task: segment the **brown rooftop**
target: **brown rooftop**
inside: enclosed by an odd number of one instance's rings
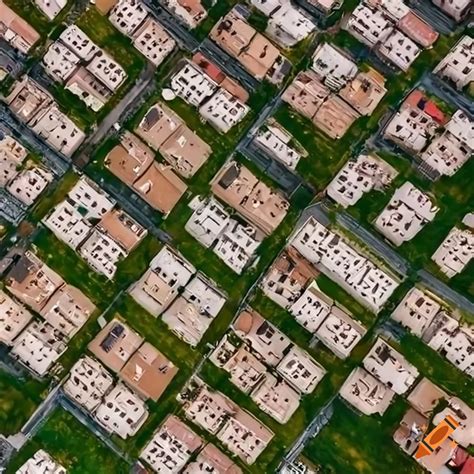
[[[326,100],[319,109],[313,119],[314,124],[329,136],[334,139],[339,139],[345,134],[356,119],[360,117],[359,113],[357,112],[343,100],[337,96],[333,95]]]
[[[397,25],[398,29],[408,35],[411,39],[425,48],[432,46],[439,36],[439,35],[431,26],[410,10],[403,18],[398,21]]]
[[[119,372],[130,358],[140,346],[143,342],[143,338],[131,329],[119,319],[115,318],[104,327],[88,345],[89,351],[100,361],[109,368],[115,372]]]
[[[95,6],[98,11],[102,14],[105,15],[109,13],[112,9],[118,2],[118,0],[95,0]]]
[[[5,27],[9,29],[22,38],[29,47],[33,46],[40,38],[39,34],[33,27],[10,8],[1,0],[0,1],[0,20],[2,27],[0,30],[0,35]]]
[[[166,215],[173,209],[187,189],[187,185],[173,172],[170,166],[157,163],[153,163],[148,169],[135,183],[133,187],[150,206]]]
[[[119,145],[115,146],[108,154],[105,159],[105,166],[116,176],[127,185],[132,186],[135,181],[143,174],[154,161],[154,152],[137,137],[133,134],[127,131],[122,137]]]
[[[447,398],[447,394],[440,388],[434,384],[427,378],[423,378],[414,388],[408,397],[408,402],[423,415],[430,415],[433,410],[441,399]]]
[[[144,397],[157,401],[168,386],[178,371],[178,368],[153,346],[146,341],[129,360],[119,375],[127,384]]]
[[[213,40],[225,50],[234,56],[238,56],[243,49],[248,46],[251,40],[257,31],[252,27],[239,15],[233,10],[232,10],[214,26],[209,35],[209,37]]]
[[[214,445],[209,443],[205,447],[199,454],[195,462],[188,465],[183,474],[201,474],[204,472],[212,472],[208,469],[213,469],[214,474],[241,474],[242,470],[228,457]]]
[[[279,50],[268,40],[261,34],[257,33],[249,45],[239,56],[239,60],[248,71],[258,79],[264,78],[275,62],[280,55]]]
[[[118,243],[128,252],[131,252],[146,235],[146,230],[123,211],[118,209],[113,209],[103,216],[99,224],[100,228],[104,231]]]

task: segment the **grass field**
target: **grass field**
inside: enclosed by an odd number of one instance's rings
[[[390,407],[382,418],[375,416],[369,417],[357,414],[350,409],[340,400],[335,400],[334,413],[328,425],[322,429],[319,435],[308,443],[304,451],[304,455],[315,464],[321,467],[321,472],[327,474],[376,474],[394,472],[402,472],[408,474],[420,474],[424,471],[415,461],[404,454],[392,440],[392,435],[408,407],[404,400],[398,399]]]
[[[21,428],[42,401],[42,395],[47,388],[45,383],[41,383],[27,376],[24,378],[20,378],[0,370],[0,433],[6,436],[16,434]]]
[[[130,470],[130,466],[109,449],[72,415],[61,409],[56,409],[32,440],[27,443],[24,447],[13,459],[7,469],[6,473],[13,473],[38,450],[42,449],[49,453],[54,459],[67,469],[67,473],[78,474],[127,474]]]

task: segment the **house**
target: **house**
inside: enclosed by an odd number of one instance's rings
[[[53,365],[67,349],[67,345],[64,336],[52,326],[46,322],[33,321],[15,340],[11,350],[10,355],[18,360],[31,371],[40,377],[44,377]]]
[[[472,6],[471,2],[468,0],[454,0],[446,2],[445,0],[432,0],[432,3],[442,10],[445,13],[454,19],[458,22],[461,22],[470,13]]]
[[[326,194],[343,207],[346,208],[355,204],[367,193],[373,190],[382,191],[389,186],[398,173],[395,169],[380,158],[374,154],[361,154],[354,160],[348,161],[333,179],[326,189]]]
[[[143,343],[143,338],[125,324],[115,317],[104,327],[88,345],[88,349],[97,359],[114,372],[118,373],[122,370],[127,362]]]
[[[62,388],[65,394],[73,401],[86,409],[89,413],[93,413],[113,385],[114,381],[110,374],[100,363],[88,356],[84,356],[75,363],[70,372],[69,377],[63,385]]]
[[[459,41],[441,61],[436,67],[433,72],[443,79],[453,84],[458,90],[462,90],[470,85],[474,80],[474,39],[466,35],[462,37]]]
[[[210,359],[215,365],[229,373],[230,377],[230,381],[246,394],[249,394],[267,371],[266,366],[243,345],[239,347],[235,346],[231,341],[229,337],[225,336],[224,337],[212,354],[211,353]]]
[[[433,202],[431,198],[417,188],[411,182],[405,182],[402,186],[397,189],[393,195],[390,201],[379,216],[375,219],[375,227],[380,232],[389,240],[397,246],[414,238],[428,222],[433,221],[439,209]]]
[[[64,86],[67,90],[79,97],[90,108],[95,112],[100,111],[110,99],[113,93],[105,86],[93,75],[88,71],[84,67],[80,66],[67,81]]]
[[[311,217],[302,226],[291,239],[290,243],[305,258],[341,286],[363,304],[375,312],[380,310],[398,285],[398,280],[389,273],[374,263],[346,242],[346,239],[333,232]]]
[[[363,360],[363,365],[366,370],[375,377],[396,393],[400,395],[406,393],[414,383],[419,374],[418,370],[411,364],[399,353],[383,340],[379,337],[372,348]]]
[[[369,416],[375,414],[383,415],[388,408],[395,395],[393,391],[380,382],[374,377],[368,373],[365,369],[359,367],[354,369],[344,383],[339,392],[340,396],[362,413]]]
[[[145,399],[150,399],[156,402],[164,392],[175,376],[179,369],[153,346],[149,342],[144,342],[140,348],[135,352],[120,371],[119,376],[122,381]]]
[[[468,229],[462,230],[456,227],[454,227],[432,256],[432,260],[439,266],[441,271],[449,278],[451,278],[464,270],[474,256],[474,234]]]
[[[437,386],[432,383],[429,379],[423,378],[410,393],[407,399],[414,409],[426,417],[430,417],[430,416],[435,408],[441,400],[449,398],[447,394]]]
[[[0,186],[4,187],[14,178],[18,175],[18,168],[21,167],[28,155],[28,152],[26,148],[12,136],[8,134],[1,133],[0,138]]]
[[[50,21],[54,20],[61,11],[63,10],[67,3],[67,0],[35,0],[36,6],[47,16]]]
[[[102,50],[100,54],[96,55],[85,68],[89,71],[108,87],[113,92],[117,91],[119,87],[123,84],[127,77],[127,74],[123,68],[115,60]]]
[[[192,30],[199,25],[207,16],[207,12],[201,1],[202,0],[164,0],[164,5],[181,21]]]
[[[344,359],[348,357],[354,348],[366,333],[366,329],[357,321],[348,316],[344,311],[334,309],[324,320],[315,333],[318,339],[338,357]]]
[[[29,207],[36,201],[47,187],[53,180],[53,174],[40,166],[32,166],[19,172],[8,184],[6,188],[10,194],[16,198],[26,206]]]
[[[299,395],[296,391],[283,381],[279,381],[276,377],[269,373],[266,373],[261,381],[251,394],[251,398],[261,410],[273,418],[281,424],[286,424],[297,409],[299,405],[300,399]]]
[[[0,1],[0,37],[6,41],[12,46],[17,49],[23,54],[27,54],[35,44],[39,41],[40,37],[39,33],[28,23],[11,9],[2,1]]]
[[[186,467],[182,474],[200,474],[204,472],[214,473],[237,474],[242,474],[242,470],[229,458],[216,447],[212,444],[208,443],[198,455],[196,459],[186,466]]]
[[[65,284],[57,290],[39,312],[42,317],[53,327],[60,332],[67,338],[72,338],[83,326],[96,309],[96,306],[78,289],[71,285]]]
[[[378,49],[378,51],[382,57],[388,60],[404,72],[407,72],[409,68],[420,54],[421,50],[415,42],[398,30],[393,30],[392,32]]]
[[[405,296],[393,312],[391,318],[398,322],[403,326],[407,328],[416,336],[421,337],[441,308],[441,305],[427,293],[415,287],[413,287]]]
[[[236,334],[247,343],[252,350],[259,355],[260,359],[270,366],[277,366],[283,359],[291,345],[291,341],[287,336],[266,320],[262,316],[252,309],[241,311],[232,326]]]
[[[124,439],[134,436],[143,425],[148,417],[148,410],[146,404],[132,392],[123,385],[119,383],[106,396],[95,412],[94,418],[108,433],[115,434]]]
[[[66,474],[66,469],[61,465],[54,460],[48,453],[41,449],[40,449],[30,458],[17,470],[17,474]]]
[[[278,226],[285,217],[289,207],[288,201],[279,194],[273,190],[251,173],[246,167],[235,161],[231,161],[220,170],[211,183],[211,189],[215,196],[222,200],[233,208],[251,223],[257,227],[267,235],[271,234]]]
[[[211,31],[209,37],[221,48],[230,55],[236,58],[249,73],[259,80],[263,79],[268,75],[270,76],[274,74],[275,70],[281,67],[279,63],[282,61],[279,50],[273,44],[246,22],[243,16],[236,9],[232,9],[225,17],[221,18]]]
[[[156,472],[167,472],[171,473],[180,472],[185,466],[191,458],[203,445],[203,440],[196,434],[184,423],[177,417],[173,415],[169,415],[144,448],[140,454],[140,458],[144,461]]]
[[[410,456],[414,454],[423,438],[426,431],[427,431],[429,424],[428,418],[422,415],[415,410],[411,408],[405,413],[399,427],[395,432],[393,436],[394,441],[400,446],[402,450]]]
[[[131,36],[143,22],[148,15],[148,12],[140,0],[119,0],[117,4],[114,6],[109,15],[109,20],[115,27],[119,31],[126,36]]]
[[[145,273],[129,290],[130,295],[143,307],[155,317],[161,314],[164,309],[171,303],[178,293],[189,281],[196,270],[184,257],[175,250],[168,246],[164,246],[153,259],[149,264],[149,268]]]
[[[56,41],[50,45],[42,60],[42,64],[46,73],[58,82],[62,83],[68,79],[77,68],[80,61],[80,58],[68,48],[58,41]]]
[[[341,50],[328,43],[321,43],[316,49],[312,59],[312,69],[323,83],[331,90],[337,92],[341,89],[355,77],[357,73],[357,65]]]
[[[202,274],[197,274],[186,286],[181,295],[179,295],[163,314],[162,319],[173,332],[187,343],[194,347],[197,345],[209,327],[212,321],[218,314],[223,307],[226,301],[226,297],[217,289],[214,283],[210,281]]]
[[[80,28],[73,24],[67,27],[60,35],[59,38],[62,42],[65,45],[75,54],[83,60],[89,62],[99,53],[100,49]]]
[[[156,66],[159,66],[174,49],[176,45],[176,43],[173,39],[157,21],[150,15],[136,31],[133,36],[133,44],[135,48],[147,58],[150,62]]]
[[[135,131],[149,146],[156,150],[184,177],[191,177],[203,165],[210,155],[212,151],[208,144],[201,139],[185,125],[182,120],[170,109],[158,102],[148,110]]]
[[[283,376],[286,381],[299,393],[304,394],[308,394],[313,392],[317,385],[322,379],[326,373],[325,369],[303,350],[296,346],[292,346],[291,348],[278,365],[276,369],[279,374]]]
[[[2,290],[0,290],[0,342],[7,345],[11,345],[15,339],[29,323],[32,320],[33,316],[27,309],[18,303]]]
[[[48,301],[59,288],[64,285],[64,280],[55,272],[40,260],[35,254],[30,251],[26,251],[14,265],[7,274],[5,281],[5,287],[10,293],[29,307],[34,311],[37,312],[44,308]]]
[[[260,286],[265,295],[273,301],[285,309],[291,307],[300,297],[311,281],[316,277],[317,273],[316,269],[308,262],[292,247],[288,247],[274,262],[262,280]]]
[[[263,153],[278,161],[291,170],[295,170],[301,158],[307,156],[307,151],[300,146],[295,146],[293,136],[279,124],[275,120],[271,119],[259,130],[253,142]]]

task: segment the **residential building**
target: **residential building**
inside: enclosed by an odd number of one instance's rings
[[[243,410],[219,392],[212,391],[201,380],[193,377],[179,397],[184,404],[185,415],[196,424],[216,436],[227,449],[248,464],[252,464],[267,446],[273,437],[273,433],[268,428],[247,412]]]
[[[18,175],[18,170],[28,156],[28,150],[22,146],[23,145],[10,135],[2,133],[0,135],[0,186],[4,187],[14,178]]]
[[[184,124],[182,120],[170,109],[158,102],[150,108],[145,115],[135,131],[145,142],[155,150],[159,151],[162,156],[175,168],[178,173],[187,178],[195,174],[198,169],[203,165],[210,155],[212,151],[208,144],[201,139]]]
[[[355,249],[336,233],[330,230],[313,218],[309,218],[306,222],[296,233],[290,241],[291,245],[320,270],[335,281],[358,300],[373,311],[378,313],[398,285],[398,280]]]
[[[366,329],[357,321],[353,319],[341,310],[334,310],[329,314],[316,331],[315,334],[319,340],[331,350],[337,356],[342,359],[347,358],[358,343],[366,333]]]
[[[39,312],[42,317],[53,327],[60,332],[67,338],[72,338],[83,326],[96,309],[95,305],[78,289],[71,285],[65,284],[57,290]]]
[[[304,394],[308,394],[313,392],[317,385],[322,379],[327,371],[307,353],[296,346],[292,346],[288,352],[280,362],[277,367],[277,372],[282,375],[287,382],[299,393]]]
[[[411,456],[415,453],[427,430],[429,425],[429,420],[411,407],[406,413],[400,423],[399,427],[395,432],[393,436],[394,441],[398,444],[405,453]]]
[[[144,461],[157,473],[180,473],[191,458],[203,445],[203,440],[196,434],[184,423],[180,419],[173,415],[169,415],[142,451],[139,457]]]
[[[248,266],[263,238],[263,234],[250,224],[242,224],[228,214],[223,206],[211,197],[207,199],[202,199],[198,195],[189,205],[195,211],[185,225],[185,229],[204,246],[212,249],[215,254],[224,261],[229,268],[239,274]]]
[[[211,184],[212,192],[220,199],[224,201],[266,234],[269,235],[274,231],[285,217],[289,207],[289,202],[278,193],[274,191],[256,177],[245,167],[238,162],[232,161],[223,167],[213,180]]]
[[[393,30],[392,32],[378,49],[378,50],[382,57],[388,60],[404,72],[407,72],[410,67],[421,52],[421,49],[417,46],[415,42],[398,30]]]
[[[153,346],[146,341],[132,356],[119,373],[119,378],[137,393],[145,399],[150,399],[156,402],[161,396],[171,382],[178,371],[178,368]]]
[[[207,100],[217,91],[218,87],[216,83],[192,61],[185,60],[181,68],[171,78],[170,86],[173,91],[186,102],[195,107],[198,107]]]
[[[112,387],[114,382],[110,374],[100,363],[88,356],[84,356],[75,363],[71,370],[68,378],[62,387],[65,394],[72,400],[87,410],[91,414],[99,405],[104,397]]]
[[[150,206],[166,215],[168,215],[181,198],[187,188],[186,184],[173,172],[169,166],[155,162],[153,152],[133,134],[129,132],[125,132],[121,139],[120,144],[113,148],[105,158],[105,166],[114,174],[144,199]]]
[[[314,281],[307,286],[305,290],[301,295],[289,308],[289,312],[295,317],[296,321],[313,334],[316,331],[327,316],[332,313],[335,314],[344,313],[344,311],[336,306],[333,300],[325,294],[321,292],[316,282]]]
[[[171,10],[174,15],[187,26],[192,29],[198,26],[207,16],[207,12],[201,0],[164,0],[164,5]]]
[[[108,393],[97,409],[94,415],[95,420],[108,432],[120,436],[123,440],[135,435],[145,422],[148,416],[148,410],[146,404],[132,392],[120,383]]]
[[[144,340],[140,335],[116,318],[114,318],[104,327],[88,345],[88,349],[97,359],[114,372],[118,373],[123,369],[125,365],[142,344]]]
[[[337,95],[330,95],[317,111],[312,120],[314,124],[332,139],[339,139],[346,133],[354,122],[360,117],[359,113]]]
[[[339,92],[339,96],[343,99],[361,115],[365,116],[369,116],[373,113],[380,102],[385,95],[387,91],[385,87],[385,77],[374,69],[369,67],[367,71],[359,71],[356,76],[343,87]]]
[[[67,0],[35,0],[36,6],[47,16],[50,21],[54,20],[61,11],[63,10],[67,3]]]
[[[40,166],[35,166],[28,162],[27,166],[32,166],[28,168],[18,172],[14,178],[6,185],[5,189],[27,207],[31,206],[40,196],[47,187],[53,180],[53,174]]]
[[[127,77],[127,74],[123,68],[103,50],[102,50],[100,54],[95,56],[86,67],[89,71],[108,87],[114,93],[123,84]]]
[[[100,49],[80,28],[73,24],[67,27],[61,34],[59,38],[69,49],[83,60],[87,62],[91,61],[96,56]]]
[[[47,322],[43,322],[33,321],[15,340],[10,353],[13,357],[17,359],[30,370],[37,375],[41,377],[45,376],[53,365],[67,349],[67,345],[62,334]]]
[[[454,0],[450,1],[440,0],[432,0],[432,3],[435,5],[448,15],[453,18],[458,22],[462,21],[465,17],[469,15],[472,7],[470,0]]]
[[[178,293],[189,281],[196,270],[184,257],[176,251],[168,246],[164,246],[153,259],[150,263],[149,268],[141,278],[133,285],[129,291],[130,295],[143,307],[155,317],[159,316],[162,312],[171,303]]]
[[[83,67],[81,65],[76,71],[67,81],[64,87],[72,93],[79,97],[90,108],[95,112],[99,112],[112,96],[112,92],[105,86],[93,75]]]
[[[249,309],[242,311],[234,322],[232,326],[236,334],[248,344],[251,349],[259,355],[260,359],[270,366],[277,366],[284,357],[291,345],[290,339],[250,307]]]
[[[14,265],[7,274],[5,281],[6,288],[11,294],[24,303],[34,311],[37,312],[44,308],[48,301],[59,288],[64,284],[64,280],[55,272],[40,260],[35,254],[30,251],[26,251]]]
[[[293,390],[290,386],[283,381],[279,381],[276,377],[267,372],[257,387],[252,391],[251,396],[252,400],[257,404],[261,410],[282,424],[286,424],[299,406],[300,398],[297,392]]]
[[[282,100],[289,104],[292,108],[305,117],[312,120],[318,110],[326,99],[330,94],[330,90],[325,85],[321,83],[318,77],[314,71],[310,70],[306,71],[301,71],[283,93]]]
[[[54,460],[48,453],[41,449],[40,449],[19,468],[16,472],[16,474],[66,474],[66,469],[61,465]]]
[[[249,73],[260,81],[266,77],[272,82],[280,82],[283,78],[289,68],[289,64],[281,55],[279,50],[273,44],[246,22],[243,16],[234,8],[225,17],[221,18],[211,31],[209,37],[221,48],[230,55],[236,58]]]
[[[440,35],[426,22],[421,17],[414,13],[414,11],[407,8],[407,12],[402,15],[398,20],[396,25],[398,29],[418,44],[424,48],[431,48]]]
[[[456,137],[459,141],[465,144],[470,150],[474,150],[474,122],[462,109],[458,109],[453,115],[450,119],[445,125],[446,130],[451,134]]]
[[[402,186],[397,189],[393,195],[390,201],[379,216],[375,219],[375,227],[389,240],[397,246],[414,238],[428,222],[433,221],[439,209],[433,202],[431,198],[417,188],[411,182],[405,182]]]
[[[225,89],[222,88],[218,91],[199,108],[199,112],[201,116],[220,132],[226,133],[246,116],[250,109],[249,107],[242,103],[235,97]]]
[[[119,0],[113,8],[108,16],[109,20],[120,32],[126,36],[131,36],[143,22],[148,15],[148,12],[140,0]]]
[[[410,393],[407,399],[411,406],[426,417],[430,417],[433,411],[441,400],[450,398],[444,391],[434,384],[427,378],[423,378]]]
[[[336,92],[340,90],[356,76],[357,72],[357,65],[341,50],[327,43],[321,43],[317,48],[314,54],[311,68],[322,82],[331,90]]]
[[[448,406],[434,416],[433,423],[436,426],[444,420],[447,416],[451,416],[458,421],[459,425],[456,430],[452,432],[451,436],[454,441],[465,448],[470,448],[468,447],[474,443],[474,432],[472,428],[474,421],[474,411],[467,403],[456,397],[448,397]]]
[[[437,351],[460,370],[465,372],[472,377],[474,377],[474,354],[472,349],[474,345],[474,327],[467,324],[461,324],[455,319],[444,312],[440,312],[435,317],[428,328],[423,335],[423,340],[433,349]]]
[[[226,302],[226,298],[216,287],[214,283],[208,280],[201,274],[197,274],[185,287],[182,294],[176,298],[172,304],[163,314],[162,319],[175,334],[193,347],[197,345],[209,327],[212,321],[220,311]]]
[[[439,266],[441,271],[449,278],[451,278],[464,270],[474,256],[474,234],[468,229],[462,230],[456,227],[454,227],[432,256],[432,260]]]
[[[18,303],[2,290],[0,290],[0,343],[11,345],[15,339],[20,333],[29,323],[32,320],[33,316],[25,307]]]
[[[441,308],[441,305],[425,291],[413,287],[405,296],[396,309],[392,312],[391,318],[398,322],[417,336],[421,337]]]
[[[341,8],[340,7],[342,3],[340,0],[307,0],[308,4],[315,7],[319,10],[326,15],[330,13],[332,11],[336,9]]]
[[[2,1],[0,1],[0,37],[24,54],[27,54],[35,44],[39,41],[40,37],[39,33],[28,23],[11,9]]]
[[[212,444],[208,443],[194,461],[187,465],[182,474],[192,474],[211,473],[220,474],[218,473],[233,474],[242,474],[242,470],[229,458],[216,447]]]
[[[43,57],[42,62],[45,72],[55,80],[62,83],[68,79],[77,68],[80,61],[80,58],[67,47],[60,42],[58,41],[51,44]]]
[[[389,406],[395,395],[393,391],[380,382],[374,377],[368,373],[365,369],[359,367],[353,370],[342,386],[339,392],[340,396],[353,406],[359,411],[365,415],[370,415],[377,414],[383,415]]]
[[[417,368],[408,362],[405,358],[382,339],[379,337],[370,351],[363,360],[363,365],[366,370],[375,377],[396,393],[400,395],[406,393],[414,383],[419,374]]]
[[[267,371],[267,367],[242,344],[239,348],[233,344],[230,337],[225,336],[211,355],[210,360],[218,367],[229,373],[231,382],[239,388],[244,393],[249,394],[259,382]]]
[[[116,203],[114,199],[109,195],[93,181],[83,175],[67,195],[67,201],[73,205],[76,209],[80,209],[84,219],[100,219],[113,209]]]
[[[298,300],[311,281],[316,277],[317,273],[316,269],[308,262],[292,247],[288,247],[273,263],[261,282],[260,286],[266,296],[283,308],[287,309]]]
[[[395,114],[386,127],[384,131],[384,137],[389,139],[408,152],[417,153],[421,152],[428,144],[438,128],[445,123],[445,119],[444,115],[439,109],[434,102],[429,100],[421,91],[417,90],[410,94],[401,106],[399,111]]]
[[[176,45],[176,43],[173,39],[157,21],[150,15],[133,35],[133,46],[140,52],[152,63],[156,66],[159,66],[174,49]]]
[[[331,182],[326,189],[326,194],[343,207],[346,208],[355,204],[367,193],[373,190],[382,191],[389,186],[398,173],[395,169],[380,158],[374,154],[361,154],[354,160],[348,161]]]
[[[275,121],[271,119],[258,132],[253,142],[261,150],[267,155],[283,164],[291,170],[295,170],[301,158],[306,157],[308,153],[300,146],[295,146],[293,136],[288,132],[279,124]]]

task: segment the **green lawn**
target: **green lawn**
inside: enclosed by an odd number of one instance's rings
[[[46,389],[46,383],[41,383],[28,376],[20,378],[0,370],[0,433],[6,436],[16,434],[26,422],[41,402]]]
[[[334,404],[334,413],[328,425],[322,429],[318,436],[310,441],[306,446],[303,454],[312,462],[321,467],[321,472],[326,474],[375,474],[395,472],[410,474],[420,474],[425,471],[412,459],[403,453],[391,438],[408,407],[405,401],[399,398],[387,411],[383,417],[375,416],[369,417],[357,414],[346,406],[342,401],[336,400]]]
[[[130,466],[109,449],[72,415],[61,409],[56,409],[32,440],[27,443],[24,447],[13,459],[7,469],[6,473],[13,473],[38,450],[42,449],[49,453],[54,459],[65,467],[68,473],[77,474],[128,474]]]

